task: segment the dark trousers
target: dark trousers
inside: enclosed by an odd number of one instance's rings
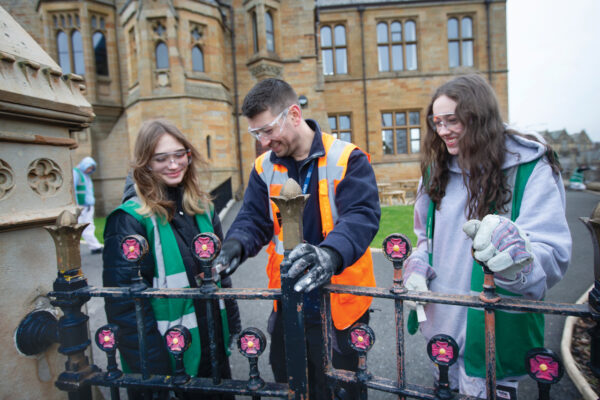
[[[323,361],[324,343],[321,323],[305,323],[307,347],[308,379],[310,399],[331,399],[331,388],[336,396],[344,400],[359,399],[360,391],[360,385],[338,382],[335,387],[330,388],[325,377]],[[285,358],[283,320],[281,312],[273,312],[269,320],[269,332],[271,336],[270,354],[269,358],[275,381],[281,383],[286,383],[288,379]],[[334,328],[337,346],[334,346],[332,363],[334,368],[347,370],[356,372],[358,365],[358,353],[348,345],[348,332],[350,328],[341,331]],[[368,310],[357,322],[366,324],[369,320]]]

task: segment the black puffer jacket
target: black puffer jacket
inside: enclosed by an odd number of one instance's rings
[[[108,217],[104,233],[105,248],[103,254],[104,269],[103,274],[103,284],[107,287],[125,287],[131,284],[131,264],[124,260],[121,254],[120,243],[125,236],[135,234],[146,237],[145,228],[132,216],[121,210],[117,210]],[[119,341],[119,350],[131,370],[135,372],[140,371],[137,330],[134,303],[132,299],[105,298],[105,309],[108,321],[116,324],[120,327]],[[176,203],[176,211],[171,223],[186,270],[191,287],[197,287],[195,277],[200,271],[190,249],[191,240],[196,234],[200,233],[193,217],[183,213],[181,203],[182,194],[180,187],[168,190],[168,196]],[[150,374],[171,374],[167,350],[162,337],[159,332],[150,302],[144,298],[143,305],[148,363]],[[230,334],[235,336],[241,329],[241,325],[238,306],[236,300],[225,300]],[[201,334],[202,354],[209,354],[206,324],[205,305],[199,301],[195,301],[196,314]],[[141,262],[141,275],[145,283],[151,288],[155,269],[154,257],[150,252]],[[223,371],[222,376],[227,378],[229,367],[225,357],[222,343],[218,344],[219,358],[223,360],[221,364],[227,371]],[[219,216],[215,213],[213,220],[214,233],[222,240],[223,235]],[[202,357],[199,376],[210,376],[210,371],[201,371],[210,366],[209,357]],[[231,287],[231,278],[222,279],[222,287]],[[220,316],[216,303],[212,315]],[[220,323],[216,329],[221,330]],[[218,333],[217,338],[223,338]]]

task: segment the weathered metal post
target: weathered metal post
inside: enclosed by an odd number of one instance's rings
[[[192,241],[191,251],[201,268],[201,277],[196,277],[201,293],[212,293],[218,290],[218,287],[213,279],[212,272],[212,262],[220,252],[221,246],[220,240],[214,233],[199,233]],[[212,376],[213,384],[217,385],[221,383],[220,368],[217,355],[217,343],[215,339],[217,330],[215,324],[215,318],[221,317],[213,315],[213,300],[209,299],[205,301],[206,313],[208,324],[209,348],[210,352]]]
[[[303,300],[303,294],[294,291],[293,287],[297,280],[287,277],[288,270],[280,270],[282,298],[281,303],[285,337],[286,366],[289,379],[290,398],[300,399],[304,400],[308,398],[307,365],[307,353],[305,339]],[[283,186],[279,196],[271,197],[280,211],[282,219],[284,257],[288,256],[290,251],[298,244],[302,242],[303,232],[303,212],[306,201],[309,195],[303,195],[299,185],[293,179],[289,179]]]
[[[485,342],[486,378],[487,400],[496,400],[496,358],[495,354],[496,348],[495,319],[495,313],[494,309],[488,307],[484,307],[485,335]],[[493,304],[499,302],[501,299],[495,291],[494,273],[485,265],[483,265],[484,276],[483,289],[479,296],[481,301],[487,304]]]
[[[591,343],[590,368],[593,374],[600,379],[600,203],[598,203],[590,218],[580,218],[590,232],[592,239],[594,258],[594,276],[595,280],[593,289],[590,291],[588,301],[593,318],[596,323],[594,327],[590,329]]]
[[[412,247],[409,240],[405,235],[394,233],[385,238],[382,245],[383,249],[383,253],[388,260],[392,262],[394,268],[393,285],[391,292],[397,294],[406,293],[407,289],[403,286],[403,274],[402,270],[404,262],[411,253]],[[394,301],[395,305],[395,316],[397,344],[397,377],[398,385],[401,389],[405,387],[405,374],[404,355],[405,351],[404,340],[404,324],[403,301],[398,299]],[[400,400],[404,399],[403,395],[398,397]]]
[[[64,295],[87,287],[87,281],[81,272],[81,258],[79,248],[81,233],[88,224],[77,224],[77,217],[68,211],[63,211],[57,219],[56,225],[45,227],[51,235],[55,243],[58,269],[58,275],[53,286],[55,292],[62,292],[63,295],[57,297],[52,301],[52,305],[60,307],[64,314],[58,321],[58,326],[60,346],[58,351],[68,357],[64,372],[60,374],[55,384],[58,388],[69,392],[69,399],[92,399],[91,386],[84,384],[84,380],[91,374],[100,370],[94,365],[90,365],[87,357],[84,352],[91,342],[88,333],[87,326],[88,316],[81,312],[82,305],[89,300],[90,296],[67,296]]]

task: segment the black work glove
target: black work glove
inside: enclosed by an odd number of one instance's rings
[[[342,264],[342,259],[340,254],[331,248],[315,246],[305,243],[296,246],[290,253],[288,257],[282,262],[281,266],[285,268],[289,267],[288,276],[293,279],[305,271],[309,271],[294,285],[294,290],[298,292],[307,292],[312,290],[329,282],[332,276],[338,271]]]
[[[232,274],[236,270],[239,265],[242,254],[242,248],[241,243],[237,240],[233,239],[229,239],[224,242],[222,246],[220,254],[217,257],[214,262],[214,266],[217,273],[221,273],[225,276]]]

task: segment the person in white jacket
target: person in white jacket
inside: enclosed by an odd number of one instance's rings
[[[497,291],[502,295],[539,300],[543,299],[548,289],[561,280],[568,266],[571,250],[571,238],[565,215],[565,195],[558,162],[550,148],[542,143],[542,138],[523,135],[509,128],[503,123],[494,91],[484,79],[476,74],[455,78],[437,89],[428,108],[428,128],[422,151],[422,176],[414,210],[414,229],[418,239],[417,247],[405,263],[404,274],[407,289],[461,295],[476,294],[482,290],[483,271],[474,259],[494,272]],[[467,395],[486,397],[483,310],[434,303],[420,304],[408,303],[409,308],[424,307],[426,321],[421,316],[420,329],[427,339],[437,334],[451,335],[459,346],[459,360],[450,369],[451,388]],[[525,373],[524,356],[530,348],[543,346],[544,332],[543,314],[496,312],[497,388],[507,398],[516,398],[517,382]],[[418,323],[412,314],[409,318],[409,332]]]
[[[78,223],[86,223],[90,224],[82,231],[82,236],[89,248],[92,254],[101,254],[104,246],[98,240],[95,235],[94,214],[95,197],[91,175],[96,169],[97,164],[92,157],[84,157],[77,166],[73,170],[74,182],[77,205],[81,208],[81,212],[78,218]]]

